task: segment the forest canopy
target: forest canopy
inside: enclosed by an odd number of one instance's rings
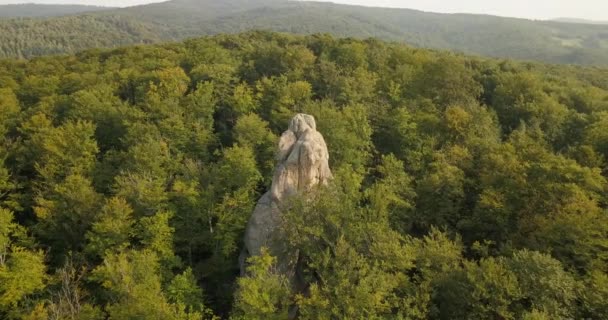
[[[295,307],[300,319],[608,319],[608,218],[607,206],[608,108],[608,70],[495,60],[420,49],[374,40],[335,39],[328,35],[296,36],[262,31],[193,39],[180,43],[85,51],[74,56],[42,57],[29,60],[0,60],[0,319],[284,319]],[[334,181],[311,202],[294,202],[282,224],[287,249],[300,252],[309,286],[306,292],[295,292],[275,269],[276,258],[266,254],[250,259],[250,276],[239,278],[238,260],[245,226],[257,200],[271,181],[277,140],[292,116],[300,112],[313,115],[328,144]]]

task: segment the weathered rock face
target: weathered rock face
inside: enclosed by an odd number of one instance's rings
[[[286,203],[290,196],[305,193],[320,184],[326,184],[332,177],[328,162],[329,154],[324,138],[316,129],[316,125],[314,117],[304,114],[298,114],[290,121],[289,129],[282,134],[279,143],[277,155],[277,165],[270,190],[260,198],[248,223],[244,239],[245,247],[241,256],[241,273],[244,274],[246,266],[245,261],[247,257],[260,254],[261,247],[267,247],[272,255],[278,256],[279,268],[288,275],[293,272],[293,261],[285,261],[293,258],[285,254],[280,240],[276,239],[276,232],[281,222],[281,209]]]

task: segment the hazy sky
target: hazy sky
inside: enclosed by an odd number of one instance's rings
[[[375,6],[402,7],[437,12],[456,13],[454,12],[479,13],[536,19],[544,19],[560,17],[571,17],[598,20],[608,20],[608,0],[333,0],[333,2]],[[162,0],[0,0],[0,4],[32,2],[45,3],[76,3],[109,6],[127,6],[155,2],[162,2]],[[220,1],[231,1],[229,0],[216,0]]]

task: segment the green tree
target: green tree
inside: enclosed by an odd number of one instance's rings
[[[511,305],[521,297],[521,292],[516,275],[507,267],[503,259],[488,258],[480,261],[479,264],[475,263],[469,263],[465,264],[466,280],[470,283],[470,295],[471,301],[469,306],[471,310],[468,316],[474,318],[482,319],[499,317],[505,319],[512,319],[516,317],[511,309]]]
[[[248,147],[235,146],[225,150],[222,158],[213,169],[212,174],[216,197],[219,201],[213,208],[213,218],[215,222],[212,228],[216,230],[213,234],[213,238],[216,244],[215,248],[222,254],[227,256],[238,251],[239,240],[243,233],[249,216],[253,209],[258,184],[262,178],[258,169],[252,149]]]
[[[114,90],[109,84],[104,84],[78,91],[70,95],[69,101],[65,111],[65,118],[75,121],[89,121],[95,124],[95,139],[99,147],[102,152],[110,149],[122,147],[120,139],[126,132],[126,122],[137,115],[136,111],[127,107],[119,97],[114,94]]]
[[[392,222],[392,226],[398,230],[402,231],[409,230],[408,223],[412,221],[410,216],[414,207],[414,199],[415,195],[411,177],[405,172],[404,163],[391,154],[382,157],[380,165],[376,169],[379,176],[373,185],[365,191],[372,207],[372,212],[381,214],[383,219],[388,218]]]
[[[98,218],[100,208],[102,204],[101,197],[93,188],[90,181],[85,177],[78,175],[70,175],[62,182],[55,185],[44,195],[37,196],[34,212],[39,221],[34,229],[49,247],[52,259],[56,263],[62,261],[63,255],[69,252],[81,252],[85,246],[85,234]]]
[[[161,278],[159,274],[160,267],[157,256],[151,251],[145,250],[143,251],[129,251],[108,255],[102,264],[93,271],[93,279],[101,283],[112,297],[113,302],[106,306],[109,318],[118,320],[143,318],[148,319],[177,319],[175,320],[200,318],[200,314],[184,312],[182,307],[170,303],[161,288]]]
[[[413,80],[412,87],[415,89],[411,91],[411,95],[422,96],[431,99],[436,104],[443,107],[474,102],[480,97],[482,90],[480,84],[475,81],[473,71],[461,57],[444,54],[431,62],[423,64]]]
[[[29,295],[39,291],[45,288],[47,281],[45,258],[42,251],[32,250],[19,246],[19,242],[24,236],[24,229],[13,221],[14,217],[12,212],[4,208],[0,208],[0,315],[8,316],[13,311],[17,310],[20,303]]]
[[[290,285],[288,280],[275,269],[276,258],[269,255],[268,251],[263,249],[261,255],[249,258],[248,275],[239,279],[237,289],[235,293],[235,301],[232,313],[232,319],[283,319],[287,318],[291,303],[290,298]]]
[[[310,100],[312,96],[312,85],[306,81],[289,81],[285,75],[279,77],[263,78],[257,81],[256,85],[256,89],[259,95],[260,113],[263,119],[270,123],[270,127],[275,133],[285,129],[285,125],[295,113],[301,112],[303,108]]]
[[[255,151],[256,161],[259,167],[259,171],[265,179],[267,186],[271,181],[275,164],[275,155],[279,138],[269,130],[267,122],[263,121],[260,117],[255,114],[249,114],[243,116],[238,119],[234,129],[235,140],[239,145],[248,147]]]
[[[416,210],[413,219],[413,223],[427,230],[430,226],[447,227],[455,227],[461,217],[461,210],[463,209],[465,200],[465,174],[463,170],[454,165],[448,160],[444,154],[438,153],[435,160],[429,167],[426,175],[417,183],[416,190]]]
[[[304,110],[315,117],[317,121],[317,130],[323,134],[330,152],[330,166],[334,172],[344,171],[354,175],[363,176],[366,170],[366,166],[370,159],[373,146],[371,138],[372,133],[372,129],[368,119],[368,113],[365,107],[361,105],[356,105],[344,107],[340,110],[333,105],[331,101],[323,101],[310,104]]]
[[[12,90],[8,88],[0,88],[0,132],[4,138],[8,134],[15,129],[19,122],[19,115],[21,111],[18,98]]]
[[[169,301],[176,304],[185,306],[186,310],[200,312],[206,312],[206,309],[203,303],[203,290],[198,286],[192,270],[188,268],[181,274],[176,275],[171,281],[167,288],[167,294]]]
[[[572,317],[573,304],[576,297],[576,284],[574,278],[564,270],[561,263],[547,255],[542,254],[538,252],[524,250],[516,252],[507,264],[517,277],[521,293],[522,304],[520,308],[532,312],[535,310],[542,310],[549,318],[565,318]]]
[[[134,226],[133,211],[126,201],[121,198],[110,198],[103,206],[99,215],[98,221],[94,222],[86,237],[88,241],[87,247],[87,251],[99,257],[104,257],[107,252],[119,252],[130,245],[130,240],[134,235],[133,224]]]
[[[554,137],[561,128],[567,113],[567,108],[556,101],[544,92],[541,78],[536,75],[531,73],[521,72],[519,73],[504,73],[499,77],[497,86],[493,94],[491,104],[496,110],[499,118],[504,130],[508,133],[517,128],[522,123],[532,124],[537,122],[550,137]]]
[[[607,301],[608,297],[608,274],[597,271],[592,271],[584,281],[580,291],[583,305],[581,317],[595,318],[600,319],[606,317],[608,314],[608,307],[605,302]]]
[[[60,127],[54,129],[47,133],[41,133],[45,136],[32,138],[34,141],[40,139],[41,154],[36,164],[36,168],[41,177],[50,185],[60,182],[67,177],[71,175],[78,175],[89,176],[94,168],[96,155],[99,150],[96,142],[94,138],[95,126],[90,122],[79,121],[73,122],[70,121]]]

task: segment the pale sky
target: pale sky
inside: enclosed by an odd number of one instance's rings
[[[561,17],[579,18],[608,21],[608,0],[334,0],[332,2],[374,6],[379,6],[409,8],[427,11],[449,13],[475,13],[536,19],[547,19]],[[162,2],[162,0],[0,0],[0,4],[8,4],[29,2],[46,3],[72,3],[106,6],[128,6],[154,2]],[[220,1],[231,1],[229,0],[216,0]]]

